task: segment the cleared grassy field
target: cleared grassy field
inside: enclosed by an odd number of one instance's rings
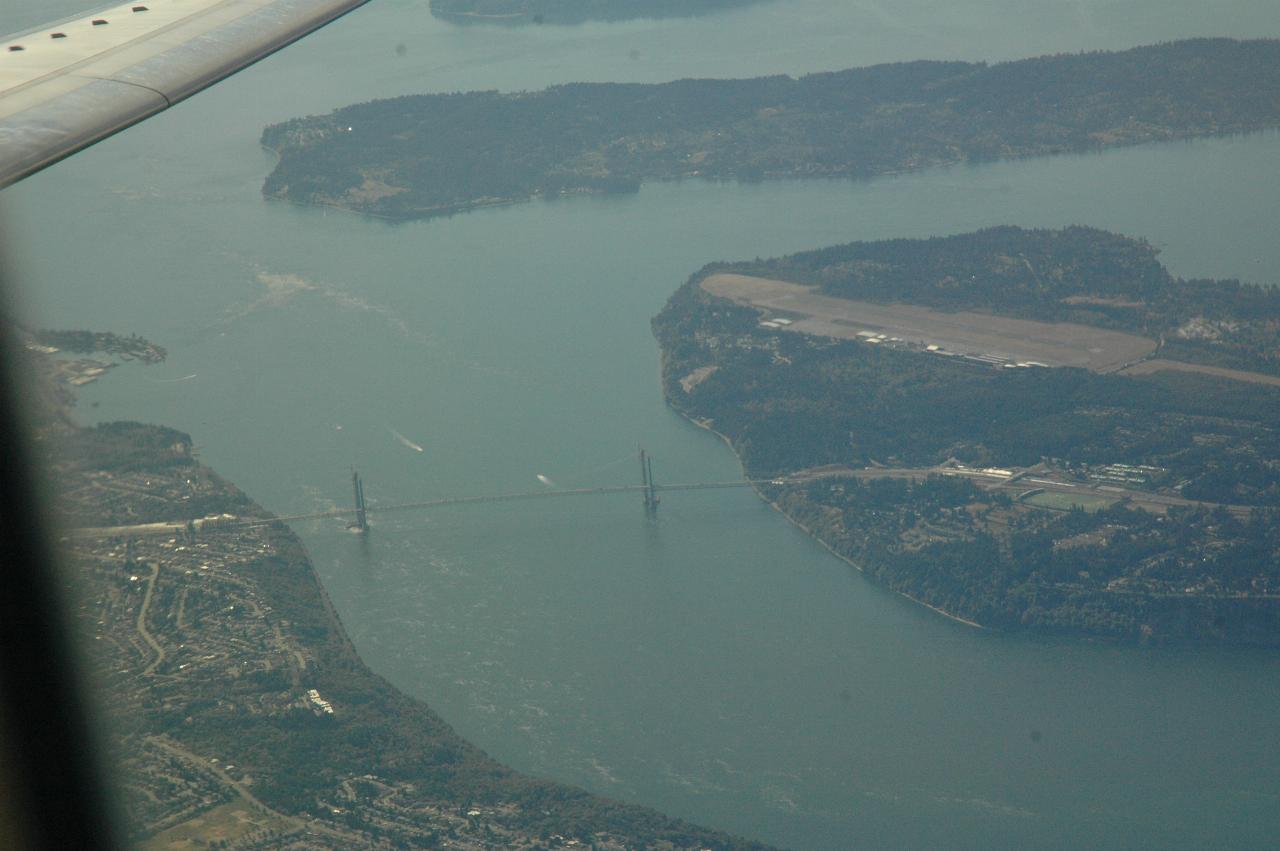
[[[262,812],[246,802],[238,800],[218,806],[142,842],[139,847],[145,851],[184,851],[188,849],[207,848],[219,841],[224,841],[229,846],[255,832],[273,830],[285,833],[296,828],[295,824]]]
[[[1022,501],[1026,504],[1038,507],[1065,511],[1077,506],[1088,512],[1097,511],[1112,505],[1119,500],[1114,498],[1106,497],[1091,493],[1078,493],[1044,492],[1029,497]]]
[[[870,303],[822,295],[815,287],[745,275],[715,274],[702,281],[701,287],[711,294],[766,311],[798,318],[787,329],[843,339],[857,339],[859,332],[873,331],[921,345],[935,345],[954,353],[999,355],[1015,361],[1034,361],[1050,366],[1075,366],[1101,372],[1112,371],[1144,358],[1156,349],[1157,342],[1145,337],[1070,323],[1048,323],[970,312],[949,313],[915,305]]]

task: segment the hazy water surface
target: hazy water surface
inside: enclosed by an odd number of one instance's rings
[[[403,225],[262,202],[257,190],[272,160],[256,146],[262,124],[364,98],[422,90],[529,87],[573,79],[638,79],[799,72],[915,57],[1001,58],[1201,34],[1277,34],[1276,3],[962,3],[781,2],[696,21],[501,30],[440,25],[420,3],[379,2],[202,96],[0,195],[32,324],[139,332],[171,350],[163,366],[121,369],[82,397],[84,419],[148,419],[191,431],[206,460],[271,509],[288,514],[346,502],[348,465],[360,467],[373,502],[540,488],[539,473],[563,487],[634,482],[637,444],[655,453],[660,481],[721,480],[739,475],[731,453],[663,407],[648,320],[685,277],[707,261],[769,255],[854,239],[951,233],[999,223],[1096,225],[1150,238],[1178,275],[1280,279],[1280,247],[1273,235],[1280,137],[1273,134],[930,172],[879,181],[650,185],[637,195],[539,203]],[[1135,649],[989,635],[957,626],[870,586],[746,492],[671,494],[651,523],[634,497],[492,506],[382,519],[366,543],[323,524],[299,528],[359,650],[374,669],[428,702],[465,735],[511,765],[790,847],[900,846],[1267,846],[1280,828],[1279,664],[1274,653]]]

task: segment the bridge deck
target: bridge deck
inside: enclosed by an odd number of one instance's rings
[[[641,493],[647,489],[643,484],[591,488],[561,489],[474,496],[450,497],[384,505],[367,505],[365,510],[367,514],[400,512],[444,507],[582,496]],[[353,517],[357,514],[357,508],[335,508],[324,511],[266,518],[202,518],[190,522],[193,530],[227,530],[253,528],[280,522],[292,522],[322,519]],[[117,537],[143,537],[180,534],[188,531],[188,522],[182,521],[143,524],[113,527],[82,528],[68,531],[72,537],[86,538]],[[766,480],[739,480],[726,482],[682,483],[654,486],[656,492],[711,490],[745,488],[767,483]]]

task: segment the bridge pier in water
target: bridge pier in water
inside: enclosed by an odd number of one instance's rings
[[[362,481],[358,473],[353,468],[352,473],[352,480],[354,496],[355,520],[346,527],[351,531],[362,534],[367,533],[368,529],[366,506]]]
[[[660,500],[657,495],[657,490],[652,471],[652,457],[642,447],[639,451],[642,478],[642,494],[646,512],[650,515],[656,514],[657,508]]]

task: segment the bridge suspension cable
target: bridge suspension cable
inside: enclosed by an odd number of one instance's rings
[[[191,535],[201,531],[223,531],[257,528],[273,524],[314,520],[351,518],[348,528],[361,533],[368,530],[368,515],[422,510],[455,506],[634,493],[642,494],[646,511],[652,515],[659,504],[659,493],[670,492],[750,488],[766,484],[786,484],[786,479],[757,480],[745,479],[731,481],[659,484],[654,479],[651,455],[640,449],[642,483],[638,485],[623,485],[568,489],[560,489],[440,498],[382,505],[370,504],[365,499],[363,482],[358,473],[352,470],[353,507],[290,515],[266,517],[210,517],[180,521],[68,530],[71,536],[80,538],[133,537],[186,534]]]
[[[288,522],[354,516],[361,509],[368,515],[410,511],[444,507],[571,497],[633,493],[645,495],[658,492],[669,492],[747,488],[782,480],[735,480],[737,481],[607,486],[589,488],[565,489],[439,498],[434,499],[382,505],[365,503],[362,509],[352,508],[335,508],[320,512],[265,518],[244,519],[236,525],[263,525],[275,522]],[[219,523],[218,528],[227,528],[232,524],[229,520],[226,526]]]

